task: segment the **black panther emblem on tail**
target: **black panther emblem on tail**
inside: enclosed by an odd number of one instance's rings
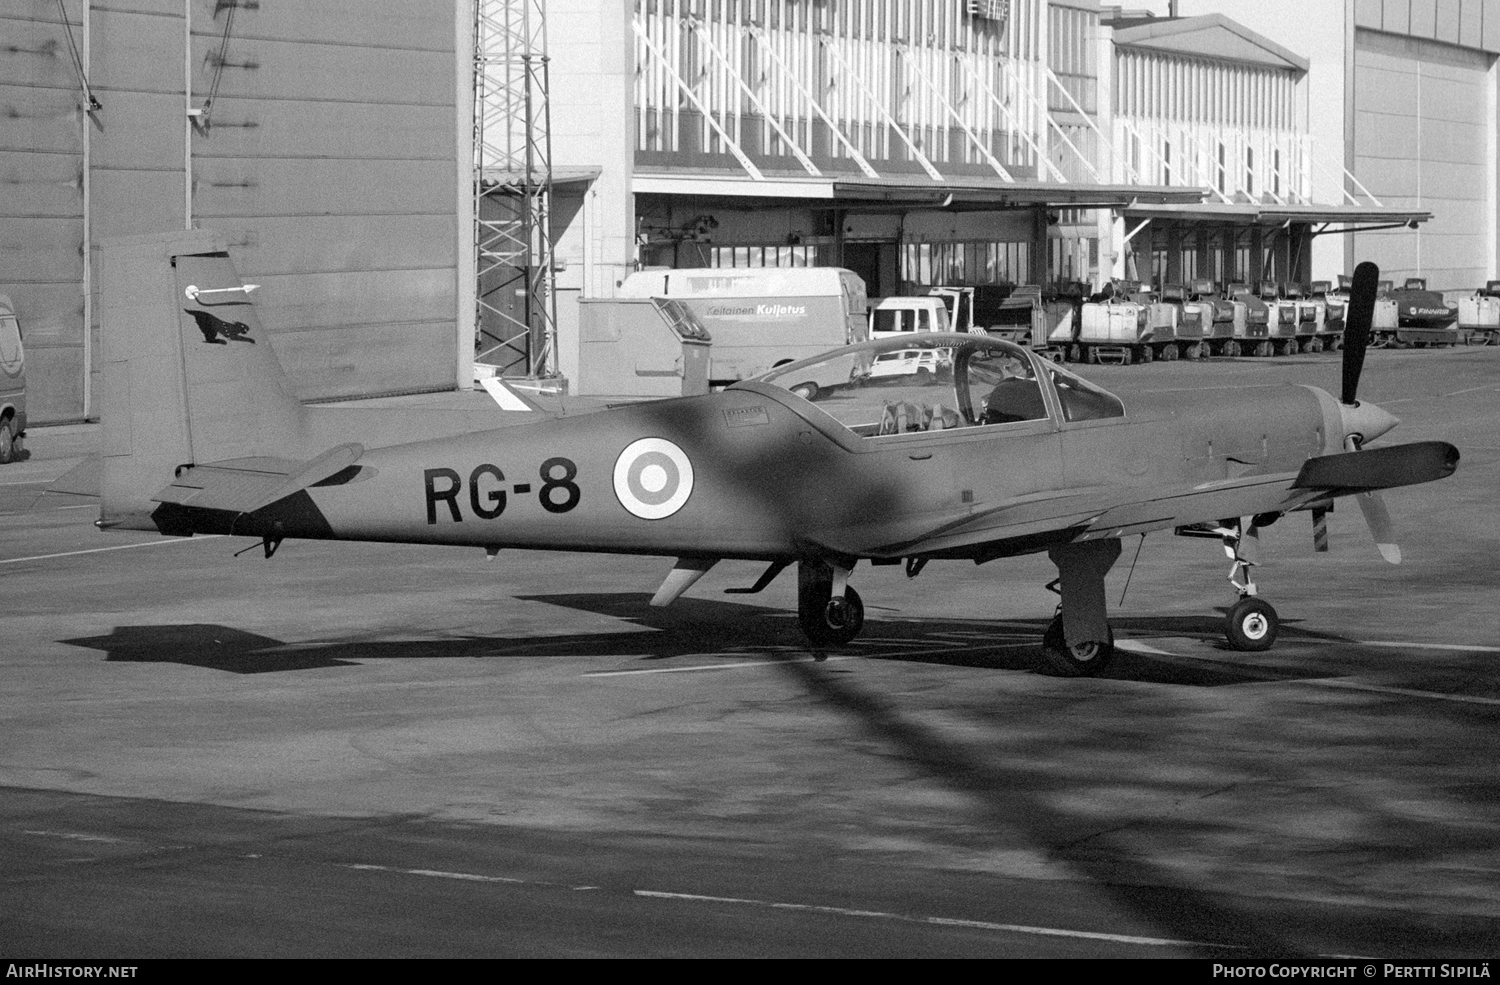
[[[194,317],[198,327],[203,334],[205,343],[225,345],[230,341],[237,341],[255,344],[255,340],[249,337],[249,326],[242,322],[228,322],[206,311],[187,309],[183,309]]]

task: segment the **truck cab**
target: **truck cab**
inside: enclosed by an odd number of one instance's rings
[[[924,333],[953,331],[949,309],[945,298],[932,296],[922,297],[907,297],[897,296],[883,299],[871,309],[869,338],[873,340],[889,338],[912,337]]]

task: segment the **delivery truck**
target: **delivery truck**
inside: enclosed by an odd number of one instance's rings
[[[709,375],[716,386],[762,374],[772,368],[869,338],[865,282],[851,270],[829,267],[801,268],[758,268],[647,269],[627,275],[616,292],[618,298],[666,298],[680,300],[712,338]]]

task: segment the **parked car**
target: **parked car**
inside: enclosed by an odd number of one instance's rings
[[[8,463],[22,456],[27,422],[24,350],[18,321],[9,297],[0,294],[0,464]]]

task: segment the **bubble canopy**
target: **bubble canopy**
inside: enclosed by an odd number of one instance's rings
[[[1050,427],[1083,421],[1125,417],[1125,409],[1119,398],[1015,344],[979,334],[930,333],[853,345],[781,367],[755,378],[753,382],[782,388],[808,401],[853,432],[864,437],[992,426]]]

